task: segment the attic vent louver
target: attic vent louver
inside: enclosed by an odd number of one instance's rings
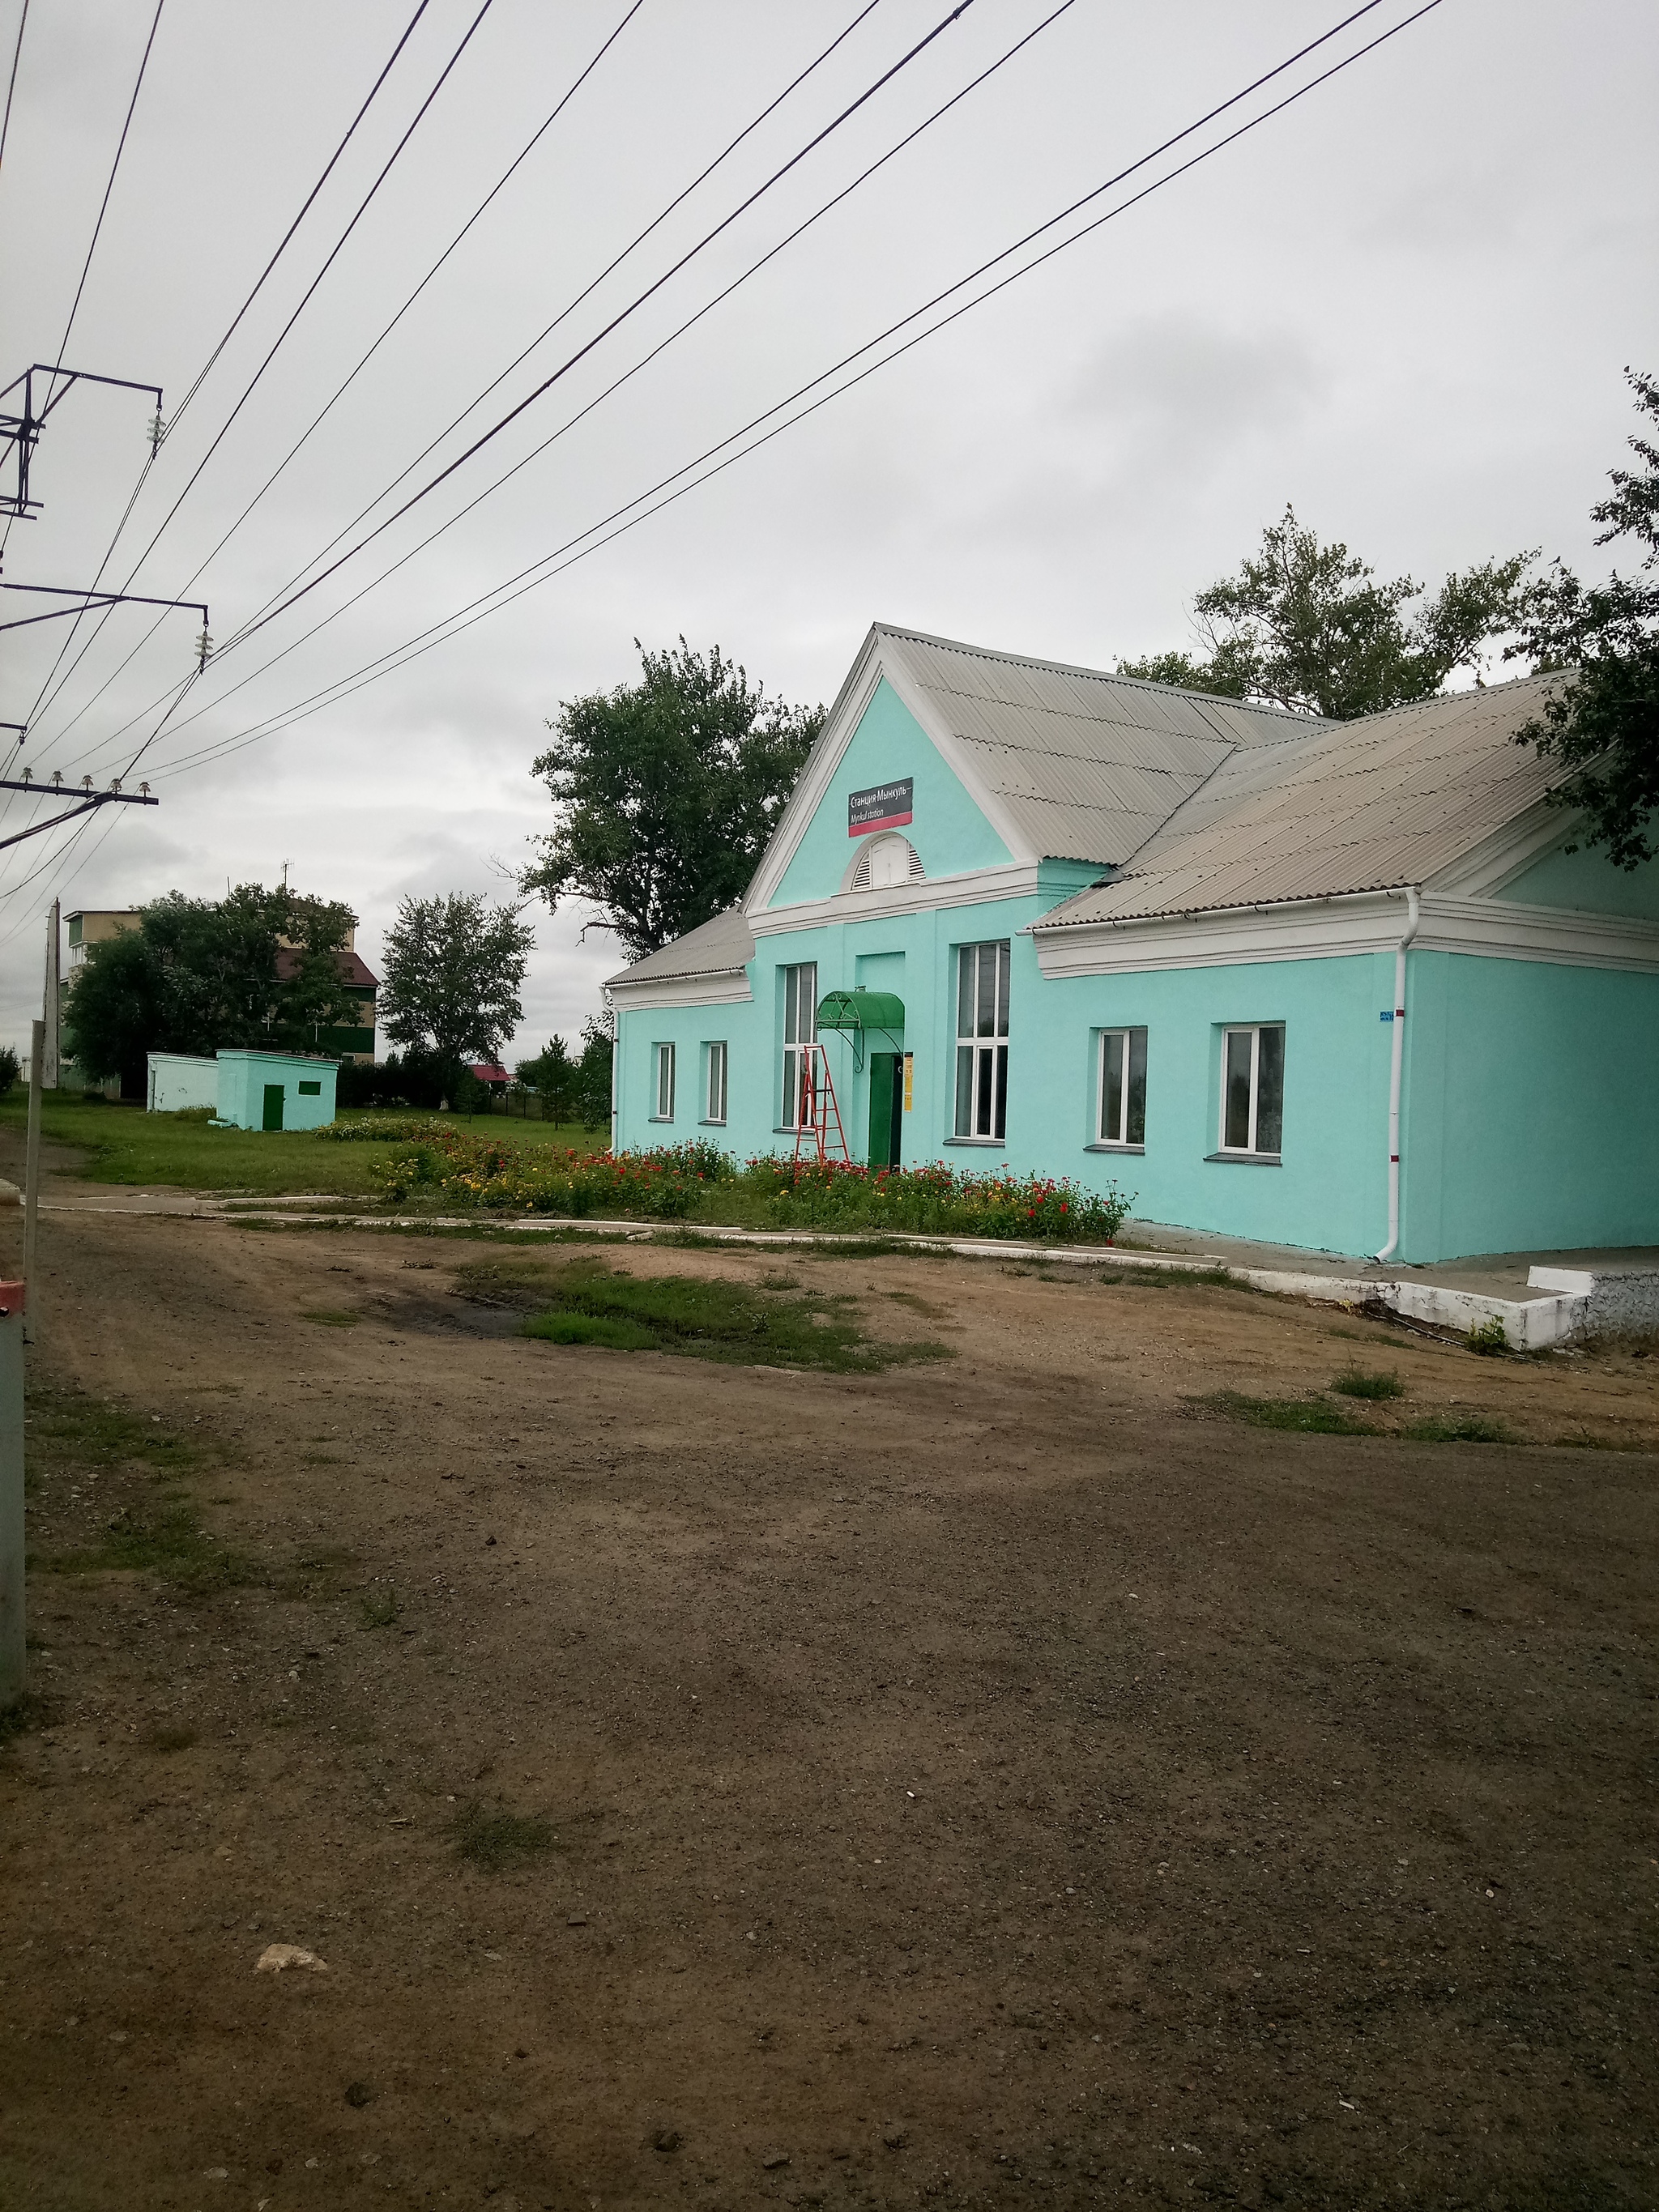
[[[872,839],[865,848],[857,862],[850,887],[854,891],[899,886],[925,878],[925,870],[919,855],[907,839],[896,835],[884,835]]]

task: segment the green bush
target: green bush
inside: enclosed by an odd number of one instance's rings
[[[1331,1387],[1335,1392],[1350,1397],[1373,1401],[1399,1397],[1404,1394],[1404,1387],[1397,1375],[1391,1371],[1368,1373],[1354,1368],[1336,1378]]]

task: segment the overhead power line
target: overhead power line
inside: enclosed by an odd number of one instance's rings
[[[1431,13],[1442,0],[1431,0],[1316,76],[952,310],[769,430],[761,428],[775,415],[1084,210],[1381,4],[1381,0],[1368,3],[1231,98],[1013,243],[737,432],[494,589],[364,666],[242,732],[151,771],[160,779],[234,751],[325,707],[442,643],[622,535],[788,429],[1110,222],[1283,112]],[[280,653],[230,689],[240,690],[285,655]],[[128,775],[149,750],[152,738],[141,744],[128,764]],[[190,717],[193,722],[222,702],[226,692]],[[680,477],[701,468],[703,473],[672,489]],[[714,458],[746,438],[739,451]]]
[[[481,452],[668,283],[677,275],[857,112],[965,14],[975,0],[958,0],[958,4],[853,101],[728,214],[520,401],[398,508],[325,568],[237,634],[238,642],[325,581]]]
[[[462,410],[460,414],[314,556],[280,588],[272,600],[282,597],[304,578],[306,569],[324,557],[401,482],[710,176],[817,70],[872,13],[882,0],[868,0],[840,32],[561,311],[501,374]],[[629,10],[580,77],[422,279],[263,487],[195,571],[185,587],[196,581],[454,249],[638,9],[639,0]],[[56,734],[58,741],[64,738],[155,633],[154,623]],[[31,721],[49,708],[95,641],[95,629],[49,696],[44,696],[31,712]]]
[[[266,283],[376,98],[429,4],[429,0],[419,0],[415,11],[351,121],[242,304],[185,394],[173,416],[171,427],[176,426]]]
[[[295,441],[284,456],[228,529],[198,564],[186,582],[185,588],[194,583],[211,561],[216,556],[246,521],[303,447],[325,418],[354,381],[357,376],[424,290],[447,261],[508,181],[575,94],[586,81],[599,64],[643,4],[643,0],[632,0],[632,3],[615,27],[573,82],[567,89],[548,116],[498,179],[496,183],[452,240],[449,245],[431,265],[392,318],[383,327],[379,334],[348,374],[338,386],[307,427]],[[42,714],[48,710],[67,682],[70,680],[85,656],[86,653],[95,641],[99,629],[95,628],[86,641],[81,651],[64,672],[63,678],[54,684],[52,679],[57,676],[58,667],[64,657],[61,653],[51,671],[30,713],[31,724]],[[110,685],[114,681],[155,634],[157,625],[152,625],[143,635],[78,710],[76,714],[58,735],[63,735],[83,715]],[[153,453],[141,475],[138,485],[118,527],[109,551],[112,553],[115,543],[119,537],[143,481],[143,477],[154,459]],[[223,339],[206,366],[210,368],[212,358],[216,358],[224,343]],[[205,367],[197,379],[197,385],[192,386],[192,391],[199,385],[206,372]],[[310,205],[310,198],[314,198],[317,190],[320,189],[320,179],[318,186],[314,187],[306,204]],[[103,569],[110,556],[106,553],[105,562],[100,567],[99,575],[100,581]],[[290,238],[298,221],[297,217],[295,226],[291,226],[288,234]],[[364,109],[359,111],[358,121],[368,104],[365,101]],[[267,265],[266,275],[274,264],[275,256],[273,261]],[[175,413],[173,419],[175,423],[183,407]],[[870,0],[870,5],[878,4],[878,0]],[[386,71],[382,70],[380,81],[384,81]],[[422,5],[426,4],[426,0],[422,0]],[[253,295],[250,294],[250,303]],[[256,284],[255,292],[259,288]],[[343,149],[345,142],[342,141]]]
[[[61,366],[83,295],[124,150],[160,22],[165,0],[158,1],[141,60],[91,239],[57,357],[58,363]],[[18,39],[21,46],[21,24]]]
[[[9,76],[3,116],[0,120],[0,171],[3,171],[5,143],[9,132],[9,122],[30,0],[22,0],[12,62]]]
[[[274,270],[304,218],[339,161],[429,4],[429,0],[419,0],[414,13],[342,137],[235,315],[198,373],[172,416],[172,427],[177,424]],[[157,430],[136,482],[95,574],[94,584],[100,586],[156,459],[159,452],[161,434],[160,407],[158,399]],[[38,692],[27,720],[31,726],[62,687],[60,683],[54,689],[54,679],[76,635],[73,629],[61,647]],[[64,681],[68,681],[100,633],[109,610],[106,611],[83,642],[64,674]],[[9,123],[11,100],[11,87],[15,86],[17,67],[17,54],[21,52],[23,26],[26,21],[29,0],[24,0],[7,100],[6,116]],[[3,148],[3,131],[0,129],[0,148]],[[149,49],[147,46],[145,58],[147,62]],[[150,34],[153,43],[155,25]],[[154,634],[153,628],[145,637]],[[158,4],[157,21],[161,11]]]
[[[199,478],[353,233],[459,60],[494,2],[483,0],[434,83],[258,366],[165,514],[126,580],[131,583]]]

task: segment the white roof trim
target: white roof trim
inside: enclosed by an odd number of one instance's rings
[[[1034,863],[1042,857],[1020,833],[1000,798],[986,785],[976,765],[902,664],[902,636],[873,624],[779,821],[741,906],[752,927],[770,902],[829,789],[848,748],[884,677],[1017,862]]]

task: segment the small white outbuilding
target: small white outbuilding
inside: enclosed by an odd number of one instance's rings
[[[151,1111],[173,1112],[198,1108],[218,1109],[218,1065],[216,1059],[152,1051],[148,1056],[147,1109]]]

